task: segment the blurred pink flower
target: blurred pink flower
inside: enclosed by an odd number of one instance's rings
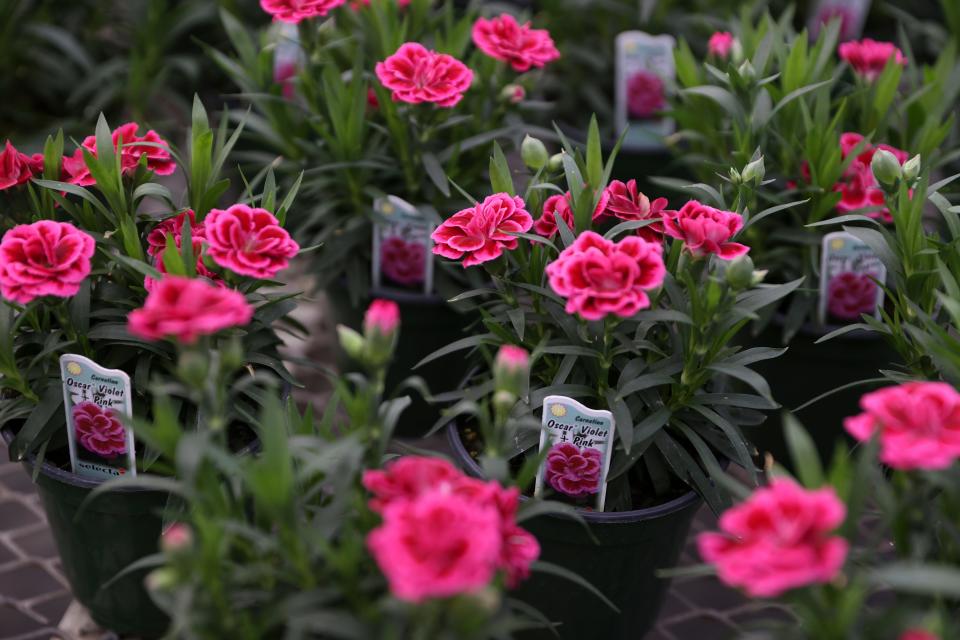
[[[851,66],[857,74],[872,82],[882,73],[889,60],[893,59],[895,63],[905,67],[907,60],[903,55],[902,51],[892,43],[876,41],[868,38],[858,41],[843,42],[838,48],[838,55]]]
[[[317,17],[324,17],[332,10],[344,4],[347,0],[260,0],[261,9],[272,15],[275,20],[293,24],[298,24],[301,20]]]
[[[473,72],[463,63],[449,55],[435,52],[427,49],[418,43],[409,42],[402,45],[395,53],[376,65],[375,72],[382,85],[392,91],[392,100],[415,104],[426,102],[433,103],[440,107],[453,107],[463,98],[463,94],[470,88],[473,78]]]
[[[116,412],[112,409],[101,407],[94,403],[88,401],[75,404],[72,409],[72,415],[77,441],[87,450],[105,458],[112,458],[127,452],[125,430]]]
[[[0,191],[24,184],[34,176],[41,177],[44,169],[44,158],[42,154],[36,154],[29,156],[18,151],[14,148],[11,142],[7,139],[4,150],[0,154]]]
[[[841,193],[841,199],[836,206],[837,211],[844,214],[870,207],[881,207],[876,211],[864,212],[868,216],[888,223],[892,222],[892,217],[885,205],[884,193],[873,173],[871,163],[875,153],[879,148],[893,153],[902,165],[908,160],[909,156],[907,152],[886,144],[870,145],[860,133],[847,132],[841,135],[840,142],[842,157],[845,161],[859,145],[857,156],[849,165],[840,181],[834,187],[834,191]]]
[[[719,31],[712,34],[708,42],[708,53],[717,58],[724,59],[728,58],[735,42],[735,37],[729,32],[723,31]]]
[[[842,523],[847,509],[831,487],[808,491],[788,478],[775,478],[768,487],[758,489],[743,503],[724,512],[719,521],[720,532],[701,533],[697,539],[700,554],[705,561],[716,566],[720,580],[728,585],[744,589],[749,596],[761,598],[775,597],[791,589],[833,580],[841,570],[849,548],[846,540],[830,533]]]
[[[663,217],[665,235],[682,240],[687,250],[697,257],[703,257],[713,254],[725,260],[731,260],[749,252],[749,246],[730,241],[740,230],[743,225],[742,217],[734,212],[720,210],[703,204],[695,200],[690,200],[678,211],[665,211]]]
[[[845,272],[835,275],[828,284],[827,301],[828,310],[831,315],[844,320],[854,320],[860,318],[862,314],[871,314],[875,312],[877,299],[878,287],[869,274],[860,274],[849,272]]]
[[[497,17],[490,19],[478,18],[473,27],[472,33],[473,41],[482,52],[494,59],[509,63],[516,72],[525,72],[534,67],[541,68],[550,62],[559,58],[560,54],[550,36],[548,31],[541,29],[532,29],[529,22],[519,24],[511,14],[504,13]]]
[[[402,237],[395,236],[387,239],[381,244],[380,259],[381,270],[384,274],[396,283],[404,285],[414,285],[422,283],[425,277],[426,253],[423,243],[413,242],[408,242]]]
[[[597,493],[600,488],[600,478],[602,471],[602,460],[600,450],[588,447],[582,449],[571,443],[565,442],[554,445],[547,455],[545,463],[544,476],[545,481],[555,490],[565,495],[573,497],[580,497]]]
[[[71,297],[78,292],[81,284],[91,271],[91,259],[96,251],[94,238],[69,223],[41,220],[32,224],[17,225],[5,233],[0,243],[0,294],[9,301],[26,304],[38,297],[51,296],[66,298]]]
[[[937,634],[923,629],[910,629],[903,632],[898,638],[898,640],[940,640],[940,638]]]
[[[384,469],[368,470],[364,472],[362,481],[365,488],[374,495],[369,504],[371,509],[379,513],[389,504],[398,500],[409,500],[441,484],[455,481],[462,475],[451,463],[441,458],[422,456],[403,456],[386,464]]]
[[[526,211],[524,202],[520,197],[499,193],[486,197],[483,202],[455,214],[440,225],[431,236],[434,242],[433,253],[454,260],[462,260],[464,268],[493,260],[501,256],[504,250],[515,250],[519,241],[512,233],[527,232],[533,224],[532,216]]]
[[[374,299],[364,315],[364,329],[365,333],[370,334],[377,332],[384,336],[389,336],[396,332],[400,324],[400,313],[398,305],[394,302],[390,300],[380,299]]]
[[[856,416],[845,418],[844,425],[847,431],[858,440],[867,441],[879,430],[880,460],[891,467],[903,470],[934,470],[947,468],[960,458],[960,394],[951,385],[940,382],[914,382],[886,388],[866,394],[859,401],[864,412]]]

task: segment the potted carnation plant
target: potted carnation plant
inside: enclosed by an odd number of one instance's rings
[[[90,497],[103,478],[149,471],[164,477],[176,472],[170,459],[149,443],[133,440],[123,426],[127,419],[151,415],[151,385],[169,377],[170,369],[180,369],[198,390],[206,384],[207,374],[229,364],[233,372],[240,364],[290,379],[276,349],[281,341],[272,324],[292,310],[290,298],[263,289],[300,249],[267,207],[284,217],[291,201],[277,205],[275,190],[221,210],[215,207],[229,183],[218,177],[237,138],[225,126],[211,131],[203,107],[196,102],[188,154],[180,155],[155,133],[131,123],[111,131],[103,118],[73,154],[63,155],[63,135],[48,139],[43,157],[19,158],[20,177],[0,193],[21,203],[4,222],[13,223],[0,240],[0,319],[4,326],[0,355],[0,426],[13,460],[22,461],[36,482],[72,592],[102,627],[150,638],[163,632],[167,620],[151,603],[142,586],[143,571],[116,575],[131,563],[156,550],[162,527],[161,512],[169,496],[170,479]],[[256,434],[242,427],[245,416],[259,405],[263,386],[248,373],[231,378],[231,387],[217,399],[228,410],[219,421],[194,397],[170,409],[193,428],[227,432],[235,449],[248,448]],[[180,166],[187,179],[186,206],[177,205],[171,192],[154,177],[172,174]],[[163,340],[171,335],[192,347],[180,354]],[[86,382],[74,377],[82,364],[95,372]]]
[[[594,120],[584,154],[566,146],[562,174],[554,175],[535,161],[523,196],[517,195],[513,175],[500,153],[491,162],[493,194],[453,216],[435,232],[436,252],[471,268],[478,264],[489,276],[491,286],[461,294],[483,318],[483,329],[427,358],[472,348],[482,355],[498,345],[513,345],[531,352],[528,390],[520,402],[506,407],[518,414],[539,413],[548,395],[576,398],[592,410],[608,410],[616,423],[608,469],[599,461],[604,456],[568,441],[537,452],[538,430],[520,430],[507,439],[484,433],[474,417],[448,425],[448,434],[462,466],[487,477],[511,465],[535,470],[525,476],[529,482],[546,455],[543,483],[553,495],[576,504],[590,531],[565,517],[547,516],[530,522],[545,559],[583,576],[615,603],[621,613],[612,616],[601,601],[589,602],[545,576],[533,578],[520,595],[557,622],[561,637],[635,637],[651,626],[666,586],[654,572],[675,562],[701,496],[718,512],[728,500],[711,476],[730,460],[753,474],[752,449],[740,428],[763,421],[761,410],[776,407],[764,380],[748,368],[749,364],[779,355],[783,350],[739,347],[732,338],[760,310],[791,292],[799,283],[767,287],[746,255],[750,248],[735,240],[750,220],[739,213],[692,200],[677,210],[667,210],[665,200],[651,200],[628,184],[608,181],[613,159],[603,164],[599,128]],[[469,382],[445,418],[473,411],[475,398],[491,389],[484,373]],[[751,393],[733,393],[726,380],[736,379],[753,388]],[[603,492],[607,500],[602,511],[597,510],[595,499]]]
[[[822,455],[828,455],[841,432],[839,417],[855,409],[858,392],[849,388],[811,406],[806,401],[854,381],[873,377],[896,358],[875,335],[847,330],[839,340],[823,345],[816,342],[833,329],[859,323],[863,314],[882,316],[882,274],[867,267],[880,264],[883,256],[869,249],[861,267],[834,268],[835,244],[824,250],[825,234],[849,227],[893,224],[882,186],[871,167],[875,157],[893,162],[889,170],[919,172],[919,153],[934,166],[950,156],[940,148],[951,127],[947,116],[956,92],[945,80],[956,65],[956,54],[949,49],[929,68],[910,59],[894,45],[871,40],[839,42],[840,20],[834,20],[809,44],[805,32],[794,33],[786,17],[777,22],[767,16],[757,23],[746,20],[731,27],[744,59],[713,54],[704,63],[695,59],[688,48],[680,47],[677,58],[678,78],[684,87],[674,111],[687,143],[679,151],[697,160],[690,167],[702,181],[725,167],[732,157],[740,169],[729,176],[732,183],[755,182],[766,176],[749,205],[763,221],[751,227],[747,237],[756,258],[780,282],[803,277],[803,286],[753,327],[759,341],[769,342],[778,334],[793,347],[785,359],[761,364],[758,370],[770,380],[776,399],[793,409],[803,406],[799,416],[809,425]],[[761,446],[779,459],[788,460],[781,430],[768,430]],[[871,248],[876,245],[866,236],[875,232],[847,229]],[[672,180],[671,187],[684,190],[697,188]]]
[[[496,138],[510,145],[527,110],[536,106],[525,98],[537,83],[540,68],[560,56],[547,33],[507,13],[484,18],[450,0],[436,4],[428,0],[300,3],[279,1],[261,4],[276,19],[270,33],[255,38],[229,14],[222,16],[238,56],[234,59],[214,53],[262,118],[250,139],[257,142],[260,166],[276,160],[281,177],[293,182],[303,171],[302,200],[308,203],[302,214],[292,221],[294,234],[304,245],[323,245],[309,267],[327,294],[334,320],[357,329],[370,296],[396,300],[404,312],[407,339],[399,345],[388,387],[394,388],[421,356],[461,336],[470,319],[454,311],[446,301],[464,287],[462,272],[434,266],[429,237],[434,227],[459,208],[459,193],[448,184],[447,175],[467,190],[476,190],[482,182],[487,145]],[[465,372],[456,362],[436,362],[420,371],[434,389],[449,389]],[[419,432],[437,416],[419,397],[403,421]],[[282,157],[264,157],[263,147]],[[268,72],[272,67],[284,71],[275,77]]]

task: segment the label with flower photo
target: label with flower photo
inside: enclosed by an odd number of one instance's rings
[[[431,234],[436,222],[433,218],[397,196],[388,196],[374,201],[373,251],[372,258],[372,281],[374,289],[413,292],[428,294],[433,293],[433,267]]]
[[[809,14],[807,27],[812,39],[816,39],[823,27],[835,19],[840,19],[840,29],[839,38],[841,42],[859,39],[871,6],[871,0],[820,0]]]
[[[656,150],[664,147],[664,138],[675,131],[675,122],[661,114],[669,108],[667,96],[675,81],[674,38],[668,35],[655,36],[639,31],[629,31],[619,34],[616,40],[615,91],[615,106],[617,135],[626,130],[623,145],[624,149],[637,149]]]
[[[884,283],[886,278],[886,268],[880,258],[865,242],[845,231],[828,233],[823,239],[821,261],[819,317],[822,324],[847,324],[859,322],[863,313],[879,318],[879,310],[883,303],[884,291],[877,283]]]
[[[80,475],[102,480],[128,475],[136,476],[135,454],[133,434],[124,424],[125,418],[132,415],[132,394],[129,376],[123,371],[104,368],[84,356],[66,353],[60,359],[60,363],[70,458],[73,472]]]
[[[543,403],[542,428],[539,449],[540,453],[547,452],[536,479],[535,496],[564,502],[583,508],[603,512],[606,493],[606,482],[612,454],[615,427],[613,415],[609,411],[591,409],[573,399],[563,396],[547,396]]]

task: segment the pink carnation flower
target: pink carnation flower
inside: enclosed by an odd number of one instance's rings
[[[525,203],[520,197],[499,193],[487,197],[483,202],[455,214],[440,225],[431,236],[434,242],[433,253],[454,260],[462,260],[463,267],[467,267],[484,263],[499,258],[504,250],[515,250],[519,242],[513,233],[527,232],[533,224],[532,218],[525,208]]]
[[[630,317],[650,305],[650,301],[646,292],[661,285],[666,272],[662,257],[662,245],[651,243],[636,236],[627,237],[615,243],[591,231],[587,231],[578,236],[572,245],[563,250],[556,260],[545,267],[551,287],[556,293],[567,298],[566,313],[577,313],[586,320],[599,320],[612,313],[622,317]]]
[[[665,90],[663,80],[654,72],[643,70],[634,73],[627,82],[627,104],[630,118],[643,119],[651,118],[666,107]]]
[[[600,488],[600,477],[602,470],[601,452],[597,449],[588,447],[582,449],[571,443],[565,442],[553,446],[547,456],[545,464],[544,479],[553,489],[565,495],[573,497],[580,497],[597,493]]]
[[[147,253],[152,257],[160,256],[167,247],[167,237],[172,235],[175,247],[180,248],[182,232],[185,219],[189,218],[192,239],[203,238],[205,231],[203,223],[197,223],[195,213],[191,208],[179,214],[165,219],[151,230],[147,237]]]
[[[205,231],[204,235],[208,249],[208,255],[219,265],[236,273],[256,278],[271,278],[288,266],[289,262],[299,251],[299,246],[279,224],[278,220],[266,210],[237,203],[226,210],[212,209],[204,220]]]
[[[843,272],[833,277],[828,284],[828,310],[831,315],[844,320],[852,320],[859,319],[862,314],[872,314],[876,308],[878,289],[870,274],[858,274],[850,272]]]
[[[261,8],[276,20],[292,24],[296,24],[305,19],[317,17],[324,17],[332,10],[344,4],[347,0],[260,0]]]
[[[7,139],[4,150],[0,154],[0,191],[25,184],[34,176],[42,176],[44,168],[44,159],[42,154],[35,154],[31,156],[21,153],[14,148],[11,142]]]
[[[362,481],[365,488],[375,496],[370,502],[371,509],[381,513],[385,506],[395,501],[411,499],[444,482],[451,482],[461,477],[461,473],[449,462],[440,458],[421,456],[405,456],[388,463],[384,470],[369,470],[364,472]]]
[[[248,324],[253,316],[253,309],[241,293],[231,289],[218,287],[203,280],[168,275],[153,286],[142,308],[133,311],[128,317],[128,329],[130,333],[147,340],[158,340],[166,338],[173,338],[184,344],[194,344],[201,335],[212,335],[223,329]]]
[[[113,409],[103,408],[92,402],[83,402],[73,406],[72,414],[77,442],[89,451],[105,458],[112,458],[126,453],[126,432],[117,414]]]
[[[141,158],[145,156],[147,169],[158,175],[171,175],[176,169],[176,164],[167,148],[167,144],[154,130],[148,130],[143,137],[137,135],[139,125],[133,121],[120,126],[111,133],[114,149],[120,156],[121,171],[125,175],[133,175],[139,166]],[[72,156],[63,157],[63,167],[68,182],[81,186],[90,186],[96,182],[90,173],[84,157],[85,150],[97,157],[96,136],[88,136]],[[153,145],[163,145],[158,147]]]
[[[708,54],[720,59],[724,59],[728,58],[734,45],[735,39],[733,35],[729,32],[723,31],[719,31],[712,34],[708,42]]]
[[[532,29],[529,22],[520,25],[513,16],[506,13],[491,19],[479,18],[474,24],[472,32],[473,41],[482,52],[494,59],[509,63],[516,72],[526,72],[533,67],[541,68],[550,62],[559,58],[560,54],[550,36],[548,31],[540,29]]]
[[[435,52],[427,49],[419,43],[404,43],[394,54],[376,65],[375,72],[383,86],[391,90],[393,100],[414,104],[426,102],[433,103],[440,107],[451,107],[460,102],[473,80],[473,72],[463,63],[449,55]]]
[[[636,180],[631,179],[626,183],[619,180],[611,181],[606,190],[606,206],[602,214],[626,221],[653,220],[657,221],[636,231],[639,236],[651,242],[662,242],[663,229],[662,214],[668,203],[666,198],[658,198],[651,202],[648,197],[637,189]]]
[[[923,629],[910,629],[903,632],[898,638],[898,640],[940,640],[940,637],[936,634]]]
[[[26,304],[38,297],[49,295],[64,298],[71,297],[78,292],[81,284],[91,271],[91,259],[95,251],[95,242],[93,238],[70,224],[48,220],[42,220],[32,224],[16,226],[7,232],[0,241],[0,294],[10,301]]]
[[[858,41],[844,42],[838,46],[838,55],[849,64],[857,74],[872,82],[882,73],[889,60],[893,59],[895,63],[905,67],[907,60],[903,55],[902,51],[892,43],[876,41],[869,38]]]
[[[665,235],[682,240],[691,254],[697,257],[704,257],[714,253],[723,260],[732,260],[747,253],[750,249],[745,245],[730,241],[740,230],[743,225],[742,217],[734,212],[720,210],[703,204],[695,200],[691,200],[678,211],[665,211],[663,218]]]
[[[833,580],[840,571],[846,559],[848,544],[844,538],[829,534],[844,521],[846,514],[845,506],[831,487],[807,491],[788,478],[775,478],[768,487],[756,490],[747,501],[726,511],[719,520],[720,531],[699,534],[697,541],[700,554],[705,561],[716,566],[720,580],[728,585],[741,588],[752,597],[775,597],[791,589]]]
[[[377,299],[371,303],[366,312],[364,318],[364,327],[365,333],[370,334],[377,332],[385,336],[389,336],[395,332],[399,326],[400,322],[400,313],[398,305],[391,300]]]
[[[426,263],[426,252],[422,243],[414,242],[408,242],[401,237],[395,236],[387,239],[381,244],[380,259],[382,273],[398,284],[407,285],[416,285],[424,282]]]
[[[571,194],[567,191],[564,195],[556,194],[551,196],[544,202],[542,214],[534,223],[533,228],[536,233],[544,237],[551,238],[557,233],[558,229],[555,213],[559,213],[568,228],[574,231],[575,225],[574,213],[571,207]],[[609,198],[609,193],[606,189],[602,194],[591,219],[597,220],[603,216],[607,209]]]
[[[934,470],[947,468],[960,458],[960,395],[951,385],[941,382],[913,382],[868,393],[861,398],[860,403],[863,413],[845,419],[844,426],[853,437],[861,441],[867,441],[879,430],[880,460],[891,467],[903,470]]]
[[[867,208],[881,208],[864,214],[888,223],[892,222],[892,217],[885,205],[884,193],[872,172],[871,163],[877,149],[883,149],[892,153],[902,165],[908,160],[909,156],[907,152],[885,144],[873,145],[864,142],[864,138],[860,133],[847,132],[841,135],[840,142],[842,156],[845,160],[860,146],[856,159],[852,160],[840,181],[835,185],[833,190],[841,194],[841,199],[836,206],[838,212],[844,214]]]

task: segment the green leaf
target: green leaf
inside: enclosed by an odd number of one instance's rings
[[[43,442],[37,437],[45,430],[48,425],[58,422],[65,425],[65,419],[62,413],[63,401],[63,390],[56,380],[51,380],[41,396],[40,402],[31,413],[10,445],[11,454],[18,462],[37,449]]]
[[[818,488],[824,484],[824,471],[817,452],[816,446],[809,434],[792,414],[784,413],[783,420],[786,444],[796,470],[803,485],[809,488]]]
[[[446,197],[450,197],[450,186],[448,182],[443,168],[436,156],[429,152],[422,153],[422,162],[427,175],[440,192]],[[491,169],[491,176],[493,175]]]
[[[490,162],[489,170],[492,190],[496,193],[504,192],[512,196],[516,195],[511,172],[505,156],[499,144],[494,142],[493,153]]]
[[[491,333],[486,334],[471,336],[458,340],[442,348],[435,351],[424,358],[413,367],[415,369],[444,356],[461,350],[473,348],[483,344],[497,344],[499,341],[497,337]]]
[[[605,186],[603,183],[603,177],[604,169],[602,155],[602,147],[597,119],[595,113],[591,118],[588,130],[588,134],[586,150],[586,162],[587,180],[593,190],[598,190]]]
[[[531,570],[535,572],[550,574],[567,580],[579,586],[593,594],[608,606],[614,613],[620,613],[619,609],[614,603],[595,587],[579,575],[565,568],[555,564],[540,560],[538,560],[531,565]]]
[[[879,586],[900,592],[937,598],[960,599],[960,569],[954,566],[905,562],[894,562],[872,572],[872,581]]]
[[[631,414],[629,408],[622,398],[618,397],[614,389],[609,389],[605,395],[608,406],[613,415],[615,422],[615,429],[623,445],[624,449],[628,454],[633,442],[633,424]]]
[[[770,388],[765,379],[759,374],[741,365],[734,365],[717,363],[708,366],[708,369],[724,374],[742,381],[750,386],[762,396],[772,400]]]
[[[622,399],[640,391],[654,387],[664,385],[673,384],[674,380],[669,376],[659,373],[648,373],[628,381],[617,390],[617,398]]]

